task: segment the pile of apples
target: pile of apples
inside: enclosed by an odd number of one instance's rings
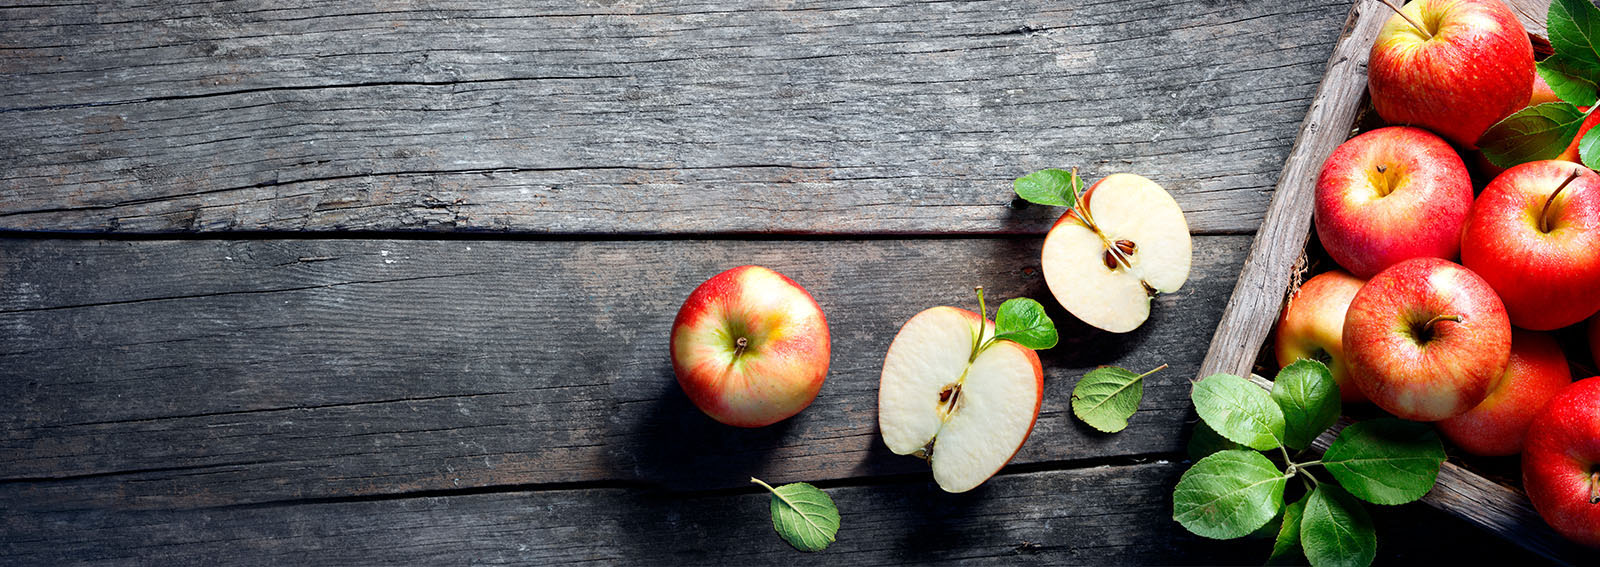
[[[1567,539],[1600,547],[1600,377],[1573,382],[1565,353],[1548,331],[1581,324],[1587,319],[1591,355],[1600,356],[1600,175],[1572,159],[1526,162],[1501,172],[1476,195],[1460,150],[1475,156],[1475,144],[1487,128],[1550,91],[1538,78],[1528,35],[1513,13],[1498,0],[1420,0],[1397,9],[1378,35],[1369,59],[1369,93],[1375,110],[1390,126],[1362,133],[1340,145],[1324,163],[1315,190],[1315,229],[1325,251],[1343,270],[1318,274],[1299,287],[1280,317],[1273,349],[1282,366],[1302,358],[1322,359],[1331,368],[1346,401],[1368,401],[1401,418],[1437,423],[1444,435],[1469,454],[1502,456],[1521,453],[1525,488],[1540,515]]]

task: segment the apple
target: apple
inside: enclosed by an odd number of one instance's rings
[[[1415,421],[1437,421],[1465,413],[1486,399],[1492,382],[1504,373],[1510,356],[1511,328],[1503,305],[1487,282],[1463,266],[1436,258],[1416,258],[1396,264],[1373,277],[1357,293],[1346,314],[1342,338],[1351,379],[1370,401],[1399,417]]]
[[[1485,130],[1500,120],[1522,108],[1531,99],[1535,73],[1533,51],[1526,32],[1516,15],[1499,0],[1416,0],[1404,6],[1382,26],[1371,50],[1368,65],[1368,88],[1375,111],[1388,123],[1420,126],[1471,150]]]
[[[1442,139],[1422,129],[1407,127],[1387,127],[1363,133],[1339,145],[1324,163],[1315,188],[1314,218],[1317,235],[1330,256],[1357,278],[1367,279],[1397,262],[1416,257],[1454,258],[1459,250],[1461,228],[1472,205],[1473,187],[1464,163],[1452,147]]]
[[[1560,102],[1562,101],[1540,74],[1534,72],[1534,80],[1527,106],[1532,106],[1540,104]]]
[[[1191,265],[1192,243],[1183,212],[1171,195],[1152,180],[1133,174],[1114,174],[1098,181],[1083,194],[1078,203],[1058,220],[1048,233],[1042,249],[1041,267],[1047,285],[1058,302],[1070,313],[1089,325],[1111,332],[1122,333],[1134,330],[1148,318],[1154,294],[1175,292],[1186,282]]]
[[[1461,415],[1438,422],[1438,428],[1445,436],[1469,453],[1482,456],[1507,456],[1521,452],[1529,424],[1544,405],[1572,382],[1572,375],[1563,352],[1555,339],[1546,333],[1513,329],[1510,359],[1505,371],[1492,386],[1487,398],[1471,410]]]
[[[1346,310],[1365,281],[1338,270],[1319,274],[1304,282],[1289,300],[1278,322],[1274,350],[1280,367],[1285,367],[1299,359],[1317,360],[1325,363],[1339,387],[1342,400],[1346,402],[1366,401],[1358,387],[1349,381],[1342,339]]]
[[[1522,164],[1512,168],[1490,182],[1474,204],[1462,237],[1461,263],[1487,280],[1503,301],[1512,323],[1529,330],[1549,330],[1580,322],[1600,310],[1600,175],[1585,167],[1562,161],[1549,160]]]
[[[1582,163],[1581,156],[1579,150],[1579,144],[1584,135],[1596,124],[1600,122],[1600,111],[1586,116],[1580,126],[1578,132],[1566,148],[1556,159],[1576,163]],[[1580,107],[1580,110],[1587,111],[1587,107]]]
[[[830,337],[824,313],[809,293],[797,283],[779,273],[760,266],[740,266],[721,273],[701,284],[690,294],[676,316],[670,338],[672,364],[680,386],[697,407],[720,423],[742,427],[761,427],[794,416],[812,402],[822,386],[830,361]]]
[[[1600,378],[1591,377],[1571,384],[1549,401],[1530,424],[1522,459],[1523,480],[1528,497],[1541,517],[1559,533],[1570,540],[1591,547],[1600,547]]]
[[[896,454],[919,456],[928,459],[936,483],[947,492],[964,492],[978,486],[1004,466],[1022,446],[1031,431],[1042,403],[1043,371],[1036,352],[1011,341],[997,340],[975,354],[973,350],[993,336],[994,324],[968,310],[943,306],[924,310],[907,321],[894,338],[886,354],[880,382],[878,415],[880,431],[887,446]]]

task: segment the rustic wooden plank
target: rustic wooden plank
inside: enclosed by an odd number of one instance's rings
[[[133,232],[382,230],[653,234],[726,232],[1043,234],[1058,211],[1013,205],[1010,180],[1041,167],[1081,165],[1091,178],[1122,170],[1143,173],[1170,188],[1202,234],[1254,231],[1345,12],[1346,2],[1193,3],[1176,0],[923,2],[762,2],[736,9],[712,3],[474,1],[442,6],[377,1],[158,3],[125,0],[101,3],[34,3],[0,9],[0,204],[0,229]]]
[[[834,241],[636,241],[600,242],[291,240],[212,241],[0,240],[0,406],[17,409],[0,414],[0,482],[48,501],[150,508],[196,506],[460,488],[603,481],[638,482],[678,489],[739,486],[753,475],[780,481],[927,472],[923,462],[889,454],[876,432],[876,395],[882,356],[899,325],[927,306],[973,304],[971,286],[986,285],[991,298],[1031,296],[1047,303],[1063,331],[1062,345],[1042,355],[1048,382],[1043,411],[1018,463],[1075,462],[1119,456],[1181,452],[1180,431],[1189,415],[1188,388],[1208,328],[1213,325],[1250,239],[1243,236],[1197,237],[1194,274],[1181,292],[1160,298],[1149,323],[1128,336],[1095,332],[1055,307],[1038,272],[1039,240],[965,239]],[[767,265],[794,277],[813,293],[828,315],[835,345],[829,379],[815,403],[795,419],[756,431],[721,426],[695,410],[672,378],[666,339],[678,306],[699,281],[744,262]],[[1070,417],[1070,387],[1087,368],[1112,363],[1142,369],[1172,365],[1146,382],[1144,409],[1123,434],[1100,435]],[[115,490],[87,490],[109,477]]]
[[[928,482],[914,480],[827,489],[842,511],[839,540],[823,553],[802,554],[789,549],[772,531],[764,492],[677,497],[646,490],[619,488],[456,495],[370,501],[343,501],[182,511],[167,510],[19,511],[11,506],[0,524],[8,537],[0,539],[0,554],[13,563],[43,565],[147,563],[214,564],[218,558],[239,565],[324,564],[560,564],[590,562],[621,565],[689,565],[1082,564],[1232,564],[1260,562],[1272,547],[1268,538],[1220,542],[1193,536],[1171,519],[1170,491],[1187,464],[1155,460],[1149,463],[1000,475],[972,493],[946,495]],[[1424,508],[1410,506],[1375,510],[1381,556],[1378,564],[1463,563],[1529,564],[1531,558],[1491,538],[1459,537],[1443,547],[1437,538],[1466,533],[1467,528]],[[0,504],[12,500],[0,486]]]

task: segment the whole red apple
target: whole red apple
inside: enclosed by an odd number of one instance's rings
[[[1336,270],[1319,274],[1304,282],[1289,300],[1277,325],[1274,351],[1281,368],[1301,359],[1310,359],[1325,362],[1340,389],[1341,399],[1346,402],[1366,401],[1358,387],[1349,380],[1342,339],[1346,311],[1355,295],[1365,282],[1342,271]]]
[[[1523,480],[1528,497],[1542,518],[1559,533],[1574,542],[1593,547],[1600,547],[1600,378],[1591,377],[1571,384],[1549,401],[1530,424],[1522,459]]]
[[[1473,191],[1468,171],[1458,154],[1448,143],[1427,131],[1409,127],[1389,127],[1366,132],[1340,145],[1324,163],[1316,185],[1314,221],[1319,239],[1331,257],[1358,278],[1368,278],[1402,260],[1419,257],[1454,258],[1460,247],[1460,230],[1472,205]]]
[[[725,424],[744,427],[766,426],[794,415],[812,403],[824,381],[830,359],[830,339],[825,316],[813,298],[799,284],[772,270],[758,266],[743,266],[724,271],[696,287],[679,310],[671,334],[671,358],[680,385],[694,404],[712,418]]]
[[[1506,370],[1495,383],[1486,399],[1468,412],[1439,422],[1437,427],[1448,438],[1469,453],[1484,456],[1514,455],[1521,451],[1528,425],[1548,401],[1572,383],[1572,376],[1563,352],[1555,339],[1544,333],[1515,329],[1512,335],[1511,354]]]
[[[1388,123],[1422,126],[1466,148],[1473,148],[1484,131],[1501,119],[1522,108],[1530,99],[1535,75],[1533,52],[1525,30],[1513,12],[1499,0],[1417,0],[1407,4],[1384,24],[1371,50],[1368,64],[1369,93],[1377,113]]]
[[[1438,421],[1468,412],[1487,397],[1491,383],[1505,371],[1510,354],[1511,330],[1505,310],[1492,288],[1472,271],[1451,262],[1435,258],[1417,258],[1401,262],[1376,275],[1359,290],[1348,309],[1342,337],[1351,378],[1369,400],[1397,417],[1417,421]]]
[[[1562,161],[1550,160],[1517,165],[1493,180],[1475,202],[1462,237],[1462,263],[1485,279],[1502,299],[1513,325],[1534,330],[1549,330],[1577,323],[1600,310],[1600,175],[1585,167]]]

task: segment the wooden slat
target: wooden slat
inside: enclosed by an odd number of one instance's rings
[[[11,507],[0,521],[0,555],[17,564],[46,565],[151,563],[264,565],[525,564],[548,565],[589,562],[611,565],[826,565],[949,564],[972,565],[1151,564],[1257,564],[1268,556],[1272,541],[1252,538],[1223,542],[1193,536],[1171,519],[1170,491],[1187,464],[1154,460],[1150,463],[1000,475],[973,492],[949,496],[926,481],[909,480],[827,489],[843,516],[838,541],[821,553],[805,554],[789,549],[772,530],[766,494],[751,492],[683,497],[623,488],[520,492],[177,511],[173,510],[19,513]],[[1405,506],[1375,511],[1382,565],[1429,563],[1526,565],[1533,559],[1487,538],[1466,538],[1441,545],[1440,534],[1458,534],[1465,528],[1424,508]]]
[[[1013,205],[1010,180],[1038,168],[1079,165],[1092,179],[1117,171],[1142,172],[1173,191],[1199,233],[1254,231],[1345,12],[1346,2],[1037,1],[871,3],[855,0],[800,3],[766,1],[735,8],[716,3],[459,2],[447,7],[382,1],[161,3],[125,1],[94,3],[33,3],[0,11],[0,229],[134,232],[291,231],[495,231],[545,233],[1044,233],[1058,211]]]
[[[942,304],[975,306],[971,286],[985,285],[992,300],[1028,295],[1046,303],[1063,331],[1063,344],[1042,354],[1048,384],[1042,413],[1018,464],[1182,452],[1181,428],[1189,416],[1188,387],[1206,336],[1193,330],[1212,327],[1250,239],[1240,236],[1197,237],[1195,269],[1181,292],[1160,297],[1151,320],[1135,333],[1117,336],[1090,330],[1056,307],[1038,273],[1038,240],[702,241],[571,242],[298,240],[212,241],[0,240],[0,408],[0,471],[0,491],[25,493],[36,502],[149,508],[198,506],[461,488],[600,481],[638,482],[678,489],[740,486],[752,475],[779,482],[927,472],[923,461],[889,454],[876,431],[876,396],[882,357],[900,324],[924,308]],[[695,410],[674,381],[666,347],[671,323],[683,298],[703,279],[744,262],[771,266],[805,284],[828,314],[834,347],[829,377],[814,405],[794,419],[755,431],[721,426]],[[1147,379],[1143,409],[1120,435],[1100,435],[1070,417],[1070,388],[1085,370],[1104,363],[1148,370],[1165,362],[1173,367]]]

